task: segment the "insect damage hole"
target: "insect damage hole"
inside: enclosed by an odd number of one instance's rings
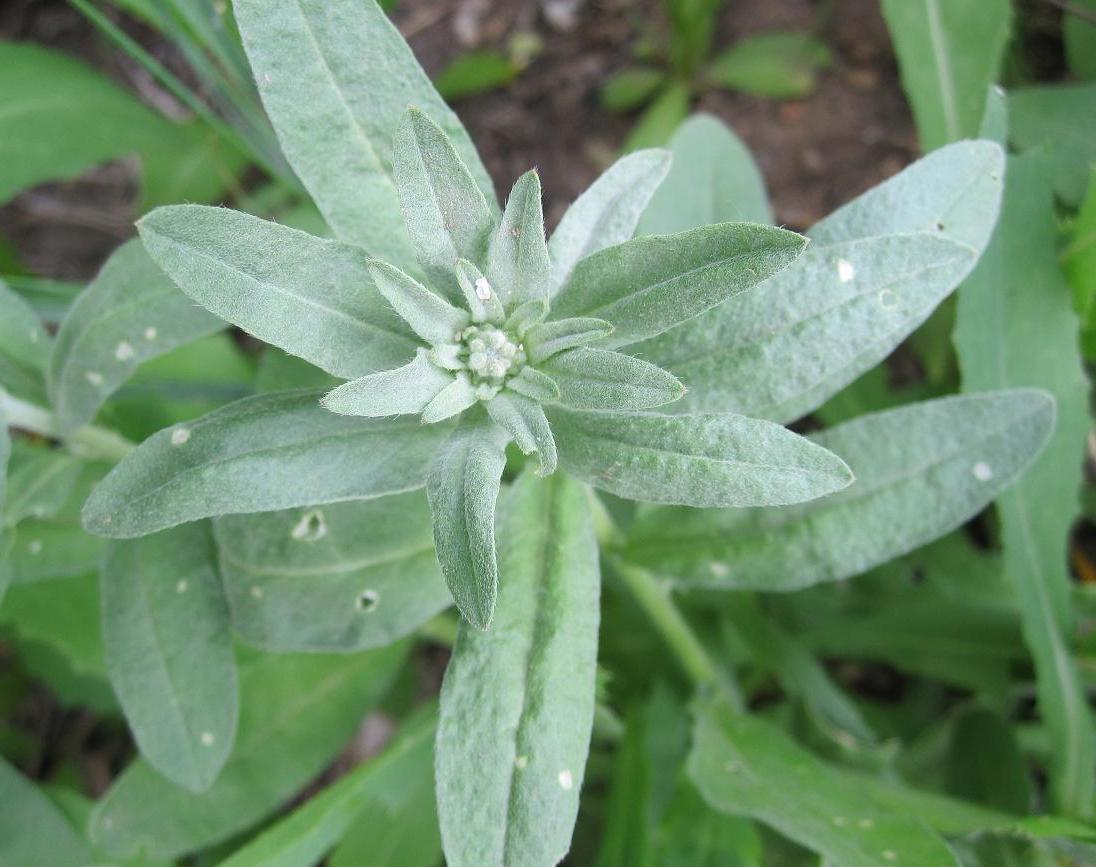
[[[374,611],[379,604],[380,594],[373,590],[364,590],[357,598],[355,604],[357,609],[365,614]]]
[[[304,513],[291,532],[291,536],[294,540],[308,542],[316,542],[327,535],[327,526],[322,510],[311,510]]]
[[[898,307],[899,298],[897,294],[893,289],[885,288],[878,293],[878,303],[883,309],[890,310]]]

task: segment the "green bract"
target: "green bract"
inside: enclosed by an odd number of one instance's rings
[[[120,464],[91,498],[84,516],[88,527],[107,536],[133,536],[203,517],[377,496],[427,486],[438,558],[457,607],[471,623],[487,629],[498,589],[493,514],[510,441],[537,459],[540,475],[555,473],[559,461],[580,478],[628,497],[689,506],[764,506],[806,501],[841,489],[853,478],[842,459],[772,424],[727,414],[664,416],[647,412],[681,398],[687,385],[654,364],[626,353],[629,345],[665,332],[762,283],[791,264],[807,245],[800,235],[755,223],[721,223],[674,234],[626,241],[641,214],[633,192],[605,200],[605,190],[640,183],[644,203],[655,189],[643,179],[669,165],[666,156],[653,152],[624,159],[576,205],[561,242],[546,243],[539,177],[532,171],[519,178],[501,213],[486,197],[446,134],[423,110],[406,110],[392,141],[393,179],[417,263],[385,263],[350,245],[327,241],[223,209],[188,206],[161,207],[141,221],[140,233],[152,258],[194,300],[236,325],[347,380],[320,399],[330,418],[309,411],[304,394],[228,410],[149,442]],[[359,468],[321,482],[327,471],[309,467],[333,447]],[[414,416],[430,428],[460,416],[456,430],[433,437],[387,417]],[[315,444],[283,442],[293,416],[310,418]],[[273,449],[294,453],[297,478],[266,464]]]

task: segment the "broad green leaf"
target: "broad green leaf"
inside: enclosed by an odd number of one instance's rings
[[[978,135],[985,104],[985,94],[996,79],[1010,33],[1011,5],[1008,0],[882,0],[883,11],[898,58],[903,85],[912,106],[922,149],[927,152],[946,144]]]
[[[228,209],[186,205],[159,208],[140,221],[139,229],[149,255],[188,296],[215,314],[265,341],[303,358],[337,376],[352,378],[407,362],[416,347],[412,334],[374,287],[368,267],[371,260],[360,249],[310,235]]]
[[[315,867],[341,838],[372,813],[383,814],[389,823],[398,822],[413,800],[424,771],[428,781],[436,722],[435,714],[430,713],[414,718],[382,753],[355,769],[220,863],[219,867]],[[377,867],[378,862],[370,853],[369,867]]]
[[[1095,780],[1091,770],[1096,763],[1096,733],[1079,676],[1069,652],[1067,637],[1072,631],[1069,591],[1071,581],[1066,568],[1069,533],[1077,510],[1085,441],[1089,429],[1086,382],[1077,347],[1078,326],[1056,253],[1056,231],[1050,178],[1053,166],[1042,153],[1010,159],[1002,219],[989,250],[960,293],[955,337],[965,390],[1033,385],[1051,392],[1057,404],[1057,426],[1046,451],[1023,480],[999,500],[1004,567],[1015,583],[1025,638],[1035,662],[1038,704],[1054,744],[1050,784],[1053,801],[1060,811],[1083,818],[1092,817]]]
[[[48,518],[55,516],[72,494],[73,487],[83,472],[84,464],[80,459],[64,451],[46,447],[25,446],[21,441],[16,447],[12,456],[7,485],[6,505],[0,500],[4,507],[2,524],[15,525],[29,517]]]
[[[857,479],[841,493],[792,509],[745,511],[733,510],[654,510],[631,529],[630,555],[651,568],[687,585],[772,591],[789,591],[857,575],[946,534],[976,515],[1030,465],[1047,442],[1054,424],[1054,403],[1044,391],[1015,390],[940,399],[864,416],[813,437],[814,441],[847,461]],[[562,457],[566,438],[559,432]]]
[[[507,432],[525,456],[536,453],[539,459],[539,476],[551,475],[557,467],[557,452],[554,439],[544,410],[539,403],[519,394],[505,392],[496,396],[486,403],[488,413],[494,422]]]
[[[495,227],[494,202],[486,198],[445,132],[422,111],[410,108],[396,131],[393,147],[393,172],[406,224],[419,261],[434,286],[456,301],[460,298],[454,272],[459,259],[465,259],[477,264],[484,264],[490,236]]]
[[[23,776],[4,760],[0,759],[0,799],[5,807],[0,812],[0,864],[16,867],[23,865],[48,865],[52,867],[86,867],[95,860],[87,843],[79,836],[63,814],[42,791]]]
[[[670,156],[665,150],[641,150],[620,159],[598,178],[567,210],[551,237],[548,247],[552,265],[550,294],[554,294],[567,283],[576,264],[581,260],[603,249],[630,240],[643,212],[670,169]]]
[[[398,31],[374,0],[295,0],[272,9],[266,0],[238,0],[232,5],[261,96],[287,158],[339,238],[409,271],[415,270],[415,255],[402,219],[393,173],[393,137],[409,105],[418,106],[445,130],[489,202],[494,196],[490,179],[458,118],[441,100]]]
[[[603,320],[579,317],[540,323],[530,328],[524,337],[523,344],[529,361],[534,364],[565,350],[595,342],[610,335],[613,329],[611,325]]]
[[[673,235],[643,237],[605,249],[580,261],[567,284],[553,304],[552,318],[591,317],[607,320],[615,329],[603,345],[621,346],[654,336],[696,316],[753,287],[790,265],[804,251],[806,240],[790,231],[744,223],[725,223],[695,229]]]
[[[578,809],[593,716],[600,586],[597,550],[585,489],[560,473],[544,480],[527,473],[509,490],[500,510],[499,594],[492,628],[485,632],[463,622],[442,688],[436,762],[439,817],[447,862],[452,867],[552,867],[566,855]]]
[[[104,402],[133,374],[138,365],[181,345],[224,328],[224,322],[194,304],[154,263],[139,241],[133,240],[118,248],[86,290],[79,295],[62,322],[49,363],[49,393],[62,427],[70,431],[92,420]]]
[[[0,279],[0,387],[24,399],[42,401],[45,393],[44,376],[50,350],[50,339],[34,309],[18,294]]]
[[[227,604],[215,563],[215,551],[209,526],[203,521],[138,539],[114,542],[107,548],[100,580],[105,654],[109,675],[141,753],[150,764],[170,780],[196,793],[210,788],[231,752],[237,723],[237,679]]]
[[[416,351],[414,360],[400,368],[360,377],[337,387],[323,396],[320,402],[323,407],[336,414],[369,417],[380,417],[418,413],[425,409],[439,393],[453,382],[453,376],[431,362],[425,349]]]
[[[1096,97],[1096,83],[1043,85],[1017,89],[1009,92],[1008,105],[1010,140],[1021,151],[1048,145],[1053,158],[1050,165],[1055,192],[1069,204],[1077,205],[1083,196],[1093,164],[1096,160],[1096,112],[1091,111]]]
[[[820,71],[830,66],[832,58],[829,46],[810,33],[772,32],[746,38],[738,41],[714,60],[705,73],[705,77],[716,85],[765,98],[778,99],[799,99],[810,95],[815,89]]]
[[[379,702],[403,664],[406,647],[394,646],[349,656],[248,654],[240,659],[240,718],[235,748],[217,781],[205,793],[193,794],[170,783],[140,759],[129,766],[97,804],[88,829],[93,842],[116,857],[142,852],[153,857],[173,858],[226,839],[250,827],[277,808],[322,770],[358,727],[364,713]]]
[[[238,401],[197,420],[156,433],[120,463],[92,493],[83,511],[84,524],[91,532],[116,538],[134,537],[205,517],[263,511],[374,497],[421,488],[428,460],[449,432],[446,426],[422,425],[417,418],[367,419],[335,415],[319,405],[320,391],[295,391],[259,395]]]
[[[537,171],[531,170],[520,177],[513,187],[500,222],[490,239],[486,267],[486,274],[503,299],[508,309],[536,299],[547,300],[550,267],[549,256],[546,244],[540,179]]]
[[[680,416],[583,412],[554,407],[548,413],[558,444],[560,464],[569,472],[592,485],[626,499],[700,507],[731,506],[784,505],[814,499],[847,487],[854,477],[841,458],[779,426],[764,421],[728,414]]]
[[[813,410],[880,361],[917,326],[972,269],[987,242],[998,213],[1003,177],[1003,153],[995,143],[963,142],[940,149],[822,220],[811,229],[812,244],[798,261],[754,291],[743,294],[635,349],[638,354],[678,375],[691,391],[675,410],[705,409],[730,410],[786,422]]]
[[[227,516],[215,521],[220,570],[231,610],[233,627],[245,643],[272,652],[309,651],[353,651],[386,645],[403,637],[453,603],[435,559],[427,500],[420,491],[370,500],[255,515]]]
[[[713,115],[695,114],[682,124],[669,143],[673,164],[666,179],[654,194],[640,222],[637,235],[668,234],[722,222],[751,222],[771,224],[773,220],[761,174],[749,150],[730,128]]]
[[[487,629],[492,617],[498,585],[498,576],[495,546],[495,508],[505,462],[505,446],[508,436],[489,420],[478,415],[464,420],[434,456],[427,476],[426,489],[431,508],[437,556],[447,583],[459,610],[466,620],[481,629]]]
[[[677,128],[685,119],[688,114],[691,98],[689,86],[682,81],[672,81],[655,99],[636,121],[622,148],[625,153],[642,149],[663,146],[668,142]]]
[[[560,391],[558,401],[568,408],[628,412],[653,408],[678,400],[685,392],[685,388],[673,375],[650,363],[628,355],[603,349],[577,348],[556,355],[539,365],[538,369],[553,379]]]
[[[718,704],[708,703],[698,708],[692,751],[688,763],[689,775],[709,805],[728,814],[754,818],[841,867],[880,867],[890,863],[934,867],[958,867],[960,862],[941,838],[926,828],[917,815],[897,810],[873,797],[859,785],[855,775],[827,766],[788,738],[780,729],[757,718],[734,712]]]
[[[521,65],[509,57],[496,51],[483,50],[463,53],[454,58],[434,79],[434,85],[443,99],[450,102],[504,88],[521,73]]]
[[[142,161],[145,202],[153,204],[174,199],[206,200],[215,198],[237,163],[235,158],[225,159],[208,140],[208,131],[191,124],[176,124],[148,109],[136,98],[88,66],[67,55],[45,49],[30,42],[5,42],[0,45],[0,92],[6,95],[0,130],[0,202],[5,202],[20,190],[45,181],[67,179],[105,161],[137,153]]]
[[[599,91],[599,96],[602,106],[612,112],[625,112],[640,108],[654,96],[666,81],[666,74],[663,70],[651,67],[627,67],[612,75],[604,82]]]

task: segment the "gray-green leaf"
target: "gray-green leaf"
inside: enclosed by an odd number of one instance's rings
[[[426,488],[431,507],[437,556],[454,599],[464,618],[480,629],[487,629],[491,621],[498,585],[498,575],[494,536],[495,508],[505,462],[506,434],[492,422],[482,416],[465,419],[434,455],[427,478]]]
[[[494,625],[486,633],[462,623],[443,686],[436,758],[439,816],[447,861],[453,867],[553,867],[567,852],[577,812],[593,716],[600,586],[597,549],[585,489],[560,473],[543,480],[527,473],[509,490],[500,513],[500,587]]]
[[[181,205],[156,209],[138,224],[149,254],[186,294],[210,311],[250,333],[339,377],[352,378],[403,364],[411,357],[417,344],[407,326],[394,314],[385,298],[374,288],[368,266],[372,261],[362,250],[223,208]]]
[[[422,425],[417,418],[367,419],[335,415],[319,405],[320,391],[296,391],[260,395],[238,401],[190,423],[181,424],[151,436],[112,471],[93,491],[83,511],[84,524],[93,533],[118,538],[136,537],[200,518],[369,498],[421,488],[429,458],[448,433],[446,426]]]
[[[422,111],[412,108],[405,115],[396,132],[393,148],[393,171],[406,224],[419,260],[434,286],[458,304],[461,297],[455,274],[458,259],[466,259],[477,264],[484,264],[489,238],[495,226],[495,205],[486,198],[442,129]]]
[[[491,418],[507,432],[525,455],[536,453],[539,459],[539,475],[546,476],[554,472],[557,465],[557,451],[553,435],[543,409],[538,402],[521,395],[504,392],[497,395],[485,404]]]
[[[418,336],[430,344],[452,342],[455,334],[469,324],[469,313],[454,306],[394,266],[377,260],[368,264],[370,274],[377,289]]]
[[[178,784],[196,793],[210,788],[231,752],[237,723],[237,682],[227,604],[215,564],[215,552],[209,526],[203,521],[135,540],[117,541],[108,546],[100,578],[106,667],[141,753],[153,767]]]
[[[236,0],[233,9],[262,99],[286,156],[339,237],[409,271],[415,268],[414,252],[402,220],[393,175],[392,139],[408,105],[418,105],[445,129],[488,200],[493,198],[491,181],[458,117],[443,103],[408,46],[383,10],[372,0],[296,0],[273,7],[265,0]]]
[[[547,300],[550,264],[545,235],[540,178],[535,170],[530,170],[520,177],[514,186],[506,205],[501,221],[491,237],[485,272],[508,309],[537,298]]]
[[[815,436],[814,441],[848,460],[857,480],[844,491],[798,508],[749,512],[729,510],[654,510],[633,526],[630,549],[639,562],[691,586],[787,591],[853,576],[929,542],[959,526],[985,507],[1029,465],[1045,444],[1054,422],[1054,403],[1043,391],[1013,390],[931,401],[862,417]]]
[[[343,384],[329,392],[320,401],[322,406],[332,412],[342,415],[377,417],[419,413],[447,386],[453,382],[453,377],[430,361],[426,350],[420,349],[411,363],[396,369],[368,375]]]
[[[601,251],[582,260],[553,304],[552,318],[588,316],[606,320],[614,326],[614,333],[604,341],[607,346],[621,346],[651,337],[692,318],[763,281],[787,267],[803,252],[807,240],[793,232],[754,224],[730,223],[707,226],[674,235],[639,238]]]
[[[16,866],[22,865],[49,865],[53,867],[86,867],[96,860],[88,845],[49,797],[2,759],[0,759],[0,799],[5,807],[0,812],[0,864]]]
[[[49,362],[49,393],[62,428],[68,432],[91,421],[107,398],[127,380],[141,363],[225,327],[225,322],[196,306],[158,267],[138,240],[131,240],[114,252],[92,283],[78,297],[63,320]]]
[[[219,562],[235,630],[245,643],[272,652],[313,651],[346,652],[382,646],[400,639],[453,603],[436,561],[427,500],[421,491],[369,500],[254,515],[228,516],[217,519],[214,525],[219,551]]]
[[[44,394],[44,376],[50,352],[50,338],[34,309],[19,295],[0,280],[0,386],[20,397],[31,400],[41,400]]]
[[[619,244],[631,239],[642,214],[670,168],[671,158],[665,150],[651,149],[638,151],[621,158],[596,180],[567,210],[553,234],[548,245],[552,267],[550,284],[552,296],[567,283],[576,264],[581,260],[605,248]]]
[[[534,364],[565,350],[598,341],[612,333],[613,329],[611,324],[599,319],[582,317],[541,323],[530,328],[525,336],[524,345],[529,361]]]
[[[685,388],[678,379],[661,368],[632,356],[603,349],[577,348],[555,355],[537,368],[550,377],[560,390],[558,401],[565,406],[576,409],[630,412],[653,408],[675,401],[685,394]]]
[[[845,462],[831,452],[773,423],[730,414],[714,414],[681,416],[582,412],[553,407],[548,415],[557,439],[561,466],[588,483],[627,499],[703,507],[728,506],[784,505],[814,499],[847,487],[854,478]]]

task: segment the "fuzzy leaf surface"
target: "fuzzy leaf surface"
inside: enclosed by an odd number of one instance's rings
[[[506,431],[525,455],[537,453],[540,465],[539,475],[550,475],[555,471],[558,461],[556,446],[545,412],[539,403],[520,394],[503,392],[487,403],[487,411],[496,424]]]
[[[366,419],[336,415],[319,406],[320,391],[296,391],[258,395],[235,402],[199,419],[164,430],[149,438],[123,461],[94,490],[83,511],[84,525],[93,533],[119,538],[138,536],[204,517],[264,511],[381,496],[421,488],[430,457],[449,431],[445,426],[423,426],[416,418]]]
[[[0,387],[24,399],[42,401],[45,393],[44,376],[50,353],[50,338],[37,314],[27,301],[0,280]]]
[[[544,480],[526,472],[507,493],[500,512],[500,585],[494,623],[486,633],[462,622],[443,686],[435,762],[439,816],[447,861],[453,867],[553,867],[567,853],[577,812],[593,719],[600,585],[598,554],[584,488],[560,473]]]
[[[664,149],[649,149],[635,152],[621,158],[597,179],[569,208],[553,233],[548,245],[551,262],[551,295],[555,294],[567,283],[576,264],[583,259],[601,250],[630,240],[645,209],[670,169],[671,157]]]
[[[406,270],[416,269],[414,251],[403,222],[393,171],[393,137],[409,105],[419,106],[444,129],[475,176],[484,196],[493,200],[492,184],[465,129],[439,96],[387,14],[372,0],[292,0],[273,8],[264,0],[239,0],[232,6],[263,103],[288,159],[338,237]]]
[[[321,401],[323,407],[336,414],[366,417],[381,417],[419,413],[445,388],[454,380],[452,376],[429,361],[425,350],[419,349],[413,361],[399,368],[368,375],[343,384],[324,395]]]
[[[185,293],[218,316],[338,377],[352,378],[405,363],[412,355],[416,345],[412,334],[373,285],[368,266],[371,261],[362,250],[228,209],[178,204],[155,210],[141,221],[139,229],[149,254]]]
[[[585,258],[576,267],[571,279],[552,305],[552,318],[591,317],[608,321],[616,329],[602,344],[614,348],[655,336],[751,288],[787,267],[804,251],[806,240],[794,232],[752,224],[727,223],[699,228],[673,235],[644,237],[611,247]]]
[[[401,638],[453,603],[435,558],[427,500],[421,491],[369,500],[259,514],[221,517],[214,524],[219,553],[219,563],[235,631],[246,644],[272,652],[316,651],[348,652],[386,645]]]
[[[1028,389],[946,398],[861,417],[811,438],[847,461],[857,479],[846,490],[802,506],[777,510],[653,510],[635,525],[630,544],[631,555],[652,569],[671,575],[684,585],[791,592],[816,583],[849,578],[906,553],[954,529],[979,512],[1027,468],[1046,443],[1054,422],[1054,403],[1045,392]]]
[[[457,606],[464,618],[482,630],[490,623],[497,593],[498,577],[494,530],[495,508],[505,464],[506,434],[489,420],[480,416],[465,419],[435,454],[427,476],[426,489],[433,517],[434,537],[438,560]]]
[[[685,388],[673,375],[650,363],[625,354],[602,349],[577,348],[555,355],[537,368],[550,377],[559,388],[558,402],[569,408],[579,409],[630,412],[653,408],[675,401],[685,393]]]
[[[62,322],[49,362],[48,391],[63,429],[72,430],[91,421],[107,398],[129,379],[140,364],[225,327],[223,320],[199,307],[164,274],[138,240],[131,240],[115,251],[89,286],[79,295]]]
[[[674,161],[665,180],[654,194],[639,224],[637,235],[669,234],[723,222],[748,222],[772,224],[772,215],[761,174],[749,150],[727,125],[712,115],[697,113],[684,122],[675,133],[668,146]]]
[[[847,487],[853,479],[848,467],[837,455],[773,423],[729,414],[683,416],[582,412],[553,407],[548,415],[557,440],[561,465],[570,473],[592,485],[626,499],[702,507],[726,506],[785,505],[814,499]]]
[[[117,858],[144,851],[148,856],[172,859],[228,838],[251,826],[280,806],[325,767],[358,727],[364,713],[381,700],[406,659],[405,645],[397,645],[354,655],[244,654],[240,660],[240,719],[234,751],[214,785],[202,794],[193,794],[170,783],[142,759],[133,763],[119,776],[94,809],[88,828],[92,842]]]
[[[531,170],[520,177],[514,186],[506,205],[501,221],[491,237],[487,258],[486,273],[496,291],[500,293],[508,308],[537,299],[547,300],[550,265],[545,235],[541,185],[538,172]]]
[[[202,521],[138,539],[113,542],[108,547],[100,577],[105,657],[110,678],[142,755],[163,775],[192,792],[209,789],[232,751],[237,721],[237,679],[227,605],[215,563],[215,551],[208,524]]]

